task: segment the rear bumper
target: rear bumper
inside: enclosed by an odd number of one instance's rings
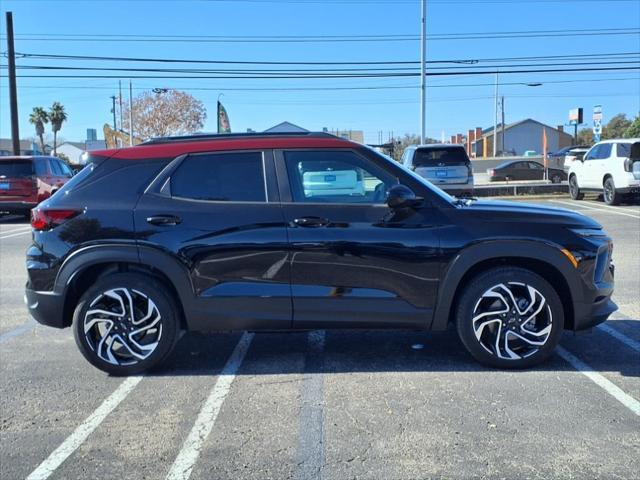
[[[38,322],[44,325],[59,328],[63,328],[69,326],[65,323],[63,315],[64,308],[64,300],[62,296],[53,292],[40,292],[25,288],[25,301],[30,314]]]

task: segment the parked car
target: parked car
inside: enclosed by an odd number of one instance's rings
[[[113,374],[136,374],[160,364],[174,349],[180,330],[292,330],[354,328],[399,328],[443,330],[454,324],[465,347],[479,362],[496,367],[521,368],[539,363],[551,354],[564,329],[584,330],[602,322],[618,307],[611,301],[613,275],[611,240],[595,220],[568,210],[519,203],[455,199],[410,170],[364,146],[329,134],[234,134],[156,139],[134,147],[92,153],[91,163],[32,213],[33,241],[27,252],[26,300],[30,313],[42,324],[60,328],[71,326],[80,351],[92,365]],[[352,172],[351,177],[364,179],[364,189],[313,189],[307,172]]]
[[[570,150],[564,158],[563,169],[568,173],[572,163],[577,160],[583,160],[584,156],[589,149],[589,147],[577,147]]]
[[[435,144],[428,145],[414,145],[406,148],[401,160],[403,165],[447,192],[459,195],[469,195],[473,192],[474,182],[472,164],[463,145]]]
[[[571,150],[578,149],[584,149],[585,151],[590,147],[586,145],[574,145],[572,146],[568,146],[561,149],[555,152],[549,153],[546,155],[550,158],[555,158],[562,159],[568,155],[569,153],[570,155]]]
[[[49,197],[63,186],[73,175],[71,169],[61,160],[55,157],[41,156],[0,156],[0,212],[29,216],[31,209],[43,200]]]
[[[582,199],[585,191],[591,191],[602,192],[604,201],[611,206],[619,203],[624,195],[640,193],[640,139],[615,139],[599,142],[589,150],[581,161],[572,162],[569,172],[569,183],[571,199],[578,200]]]
[[[544,180],[544,166],[538,162],[532,161],[508,161],[486,171],[490,181],[534,180]],[[548,179],[555,183],[559,183],[567,179],[567,175],[563,170],[551,168],[548,168]]]

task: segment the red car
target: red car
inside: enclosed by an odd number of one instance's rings
[[[41,156],[0,156],[0,212],[29,216],[30,210],[43,200],[48,198],[72,177],[73,173],[66,163],[55,157]]]

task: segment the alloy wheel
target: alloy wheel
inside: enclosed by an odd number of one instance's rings
[[[571,196],[574,198],[577,197],[578,193],[578,188],[577,181],[575,177],[576,176],[571,176],[569,184]]]
[[[517,282],[510,282],[497,284],[485,291],[477,301],[474,307],[472,325],[476,340],[489,353],[501,359],[508,360],[517,360],[529,357],[539,351],[546,343],[551,333],[553,318],[551,308],[546,299],[538,290],[529,285]]]
[[[606,181],[604,185],[604,194],[605,200],[607,203],[611,203],[614,196],[614,188],[611,181]]]
[[[101,360],[113,365],[123,366],[135,364],[148,358],[156,350],[162,334],[162,318],[158,308],[151,298],[138,290],[125,288],[113,288],[100,294],[91,302],[83,320],[83,331],[87,344]]]

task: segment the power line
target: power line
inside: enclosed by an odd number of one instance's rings
[[[420,72],[400,72],[398,73],[362,74],[310,75],[302,76],[280,75],[269,76],[207,75],[180,76],[174,75],[127,75],[126,78],[137,79],[245,79],[254,80],[277,79],[319,79],[342,78],[367,78],[414,77],[419,76]],[[552,68],[516,70],[508,69],[500,70],[501,74],[548,73],[594,72],[601,71],[630,71],[635,70],[640,71],[640,65],[632,66],[598,67],[565,68],[555,69]],[[21,78],[101,78],[105,79],[110,78],[117,79],[123,77],[118,75],[17,75]],[[480,71],[427,72],[427,76],[454,76],[477,75],[495,75],[495,70],[490,70]]]
[[[397,42],[418,41],[421,37],[411,34],[379,35],[344,35],[328,36],[324,35],[310,36],[226,36],[204,35],[165,35],[137,34],[70,34],[41,33],[16,35],[16,40],[21,41],[98,42],[116,42],[183,43],[318,43],[373,42]],[[631,28],[540,30],[497,32],[452,33],[427,35],[428,41],[436,41],[529,38],[545,38],[599,36],[640,35],[640,28]]]
[[[162,63],[186,63],[248,65],[323,65],[420,65],[420,60],[395,61],[326,61],[322,62],[314,61],[260,61],[193,59],[175,59],[140,57],[123,57],[49,54],[43,53],[27,53],[17,52],[15,56],[24,59],[68,60],[89,61],[147,62]],[[426,60],[426,64],[447,64],[451,63],[468,64],[473,64],[486,62],[515,61],[537,61],[583,59],[614,58],[628,56],[640,56],[640,52],[619,52],[612,53],[536,56],[507,57],[499,58],[459,59]],[[6,52],[2,53],[6,58]]]

